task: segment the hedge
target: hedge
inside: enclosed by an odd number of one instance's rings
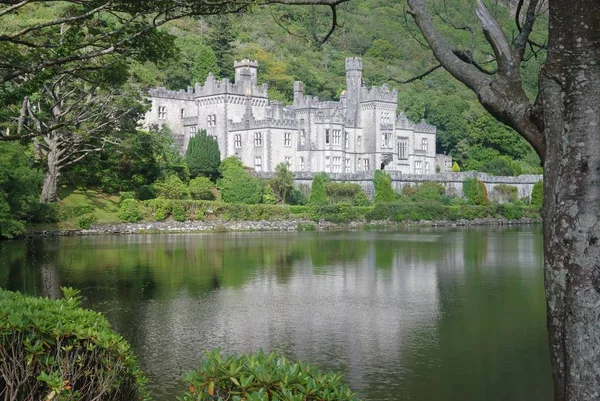
[[[78,291],[63,287],[64,298],[55,302],[46,298],[36,298],[0,289],[0,366],[0,393],[6,399],[16,399],[26,401],[49,400],[146,400],[145,380],[127,342],[112,330],[108,322],[100,313],[80,308]]]
[[[358,401],[359,399],[342,380],[342,376],[338,373],[332,372],[323,373],[317,368],[310,365],[291,361],[284,357],[275,353],[266,354],[262,351],[239,355],[235,354],[226,356],[218,350],[208,353],[199,370],[188,373],[186,379],[188,390],[180,400],[185,401],[216,400],[249,401],[283,400],[296,401]]]

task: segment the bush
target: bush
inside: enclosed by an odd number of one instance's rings
[[[374,176],[374,180],[375,194],[374,203],[387,202],[392,202],[396,201],[397,196],[392,187],[391,182],[392,184],[391,178],[389,175],[380,170],[375,170]]]
[[[325,180],[323,174],[316,174],[313,178],[309,200],[309,204],[316,205],[327,204],[329,200],[328,199],[325,187]]]
[[[151,215],[154,220],[158,221],[162,221],[166,219],[169,215],[171,213],[172,207],[171,208],[172,203],[167,199],[163,199],[157,198],[159,199],[154,199],[144,202],[144,206],[146,206],[150,215]]]
[[[263,190],[262,201],[263,204],[269,204],[273,205],[278,203],[277,197],[271,186],[272,185],[266,184]]]
[[[471,178],[463,181],[463,193],[469,204],[474,205],[488,205],[488,197],[486,188],[483,182],[476,178]]]
[[[227,203],[235,203],[256,204],[260,203],[262,197],[263,185],[262,181],[250,175],[244,168],[240,160],[235,157],[228,157],[222,161],[219,169],[221,176],[217,184],[218,187],[221,192],[222,200]]]
[[[144,400],[147,395],[144,387],[145,379],[142,375],[128,343],[119,335],[112,330],[107,320],[101,314],[80,308],[78,292],[67,288],[63,288],[64,299],[56,301],[25,296],[19,293],[0,290],[0,389],[5,399],[34,400]]]
[[[501,203],[507,203],[505,202],[515,203],[518,199],[518,187],[504,184],[499,184],[494,186],[491,197],[493,201]]]
[[[299,189],[297,188],[293,188],[290,192],[288,197],[287,202],[290,205],[305,205],[308,201],[306,197],[303,192]]]
[[[520,220],[523,216],[523,208],[512,204],[500,204],[497,208],[497,214],[504,216],[507,220]]]
[[[188,188],[178,176],[174,175],[170,175],[164,179],[156,182],[153,185],[157,197],[167,199],[190,199],[190,192]]]
[[[415,202],[432,201],[442,201],[442,198],[445,194],[445,189],[443,185],[436,182],[423,182],[422,184],[414,186],[406,186],[402,188],[402,194],[406,196],[411,200]]]
[[[219,349],[208,353],[199,370],[188,373],[185,380],[189,389],[180,400],[185,401],[220,399],[259,401],[270,399],[287,400],[326,400],[349,401],[359,400],[349,387],[342,382],[341,374],[331,372],[323,373],[316,368],[303,363],[290,361],[284,357],[273,353],[267,355],[263,352],[238,355],[222,356]]]
[[[452,167],[452,172],[459,172],[461,171],[460,167],[456,161],[454,161]]]
[[[152,186],[150,185],[144,185],[140,187],[139,187],[136,194],[136,198],[142,201],[156,198],[156,192]]]
[[[332,203],[342,203],[340,202],[354,203],[354,200],[357,195],[362,192],[362,187],[358,184],[343,182],[345,183],[327,183],[325,186],[326,192],[328,197]]]
[[[538,181],[533,187],[531,197],[531,206],[541,208],[543,203],[543,181]]]
[[[40,203],[34,212],[32,219],[33,222],[40,223],[54,223],[60,221],[60,207],[58,203]]]
[[[120,192],[120,202],[122,202],[127,199],[135,199],[135,192],[130,191],[126,191],[124,192]]]
[[[191,180],[188,185],[188,189],[191,195],[191,198],[197,200],[214,200],[215,197],[212,191],[213,185],[211,181],[206,177],[198,177]]]
[[[142,213],[140,207],[140,205],[138,201],[134,199],[125,199],[121,204],[120,209],[118,213],[118,216],[122,221],[131,223],[136,222],[142,219]]]
[[[177,221],[182,222],[186,220],[186,211],[183,205],[179,203],[175,203],[172,207],[172,215],[174,220]]]
[[[185,160],[189,170],[191,177],[204,176],[216,179],[221,158],[218,144],[215,138],[212,136],[207,135],[206,130],[202,130],[190,139],[185,156]]]
[[[94,206],[90,205],[78,205],[76,206],[59,206],[59,217],[61,220],[65,220],[76,217],[80,217],[94,212],[95,210]]]
[[[97,223],[97,218],[96,216],[92,214],[92,215],[85,216],[79,219],[78,222],[79,227],[83,229],[90,229],[93,224]]]

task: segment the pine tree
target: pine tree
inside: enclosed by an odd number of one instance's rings
[[[199,175],[208,177],[214,180],[218,177],[218,169],[220,162],[220,153],[217,141],[214,137],[208,136],[205,130],[201,130],[198,134],[191,138],[186,152],[185,159],[189,169],[190,175],[193,178],[199,176]]]
[[[220,15],[211,17],[209,21],[211,29],[208,35],[208,39],[206,43],[213,51],[216,57],[216,64],[219,66],[220,78],[228,78],[233,81],[234,75],[233,69],[234,55],[234,43],[237,37],[237,30],[234,24],[233,17],[229,15]]]
[[[374,176],[374,180],[375,194],[374,203],[387,202],[394,202],[397,198],[396,194],[393,189],[391,183],[391,177],[385,173],[380,170],[376,170]]]
[[[328,203],[328,198],[326,192],[324,178],[322,174],[318,174],[314,176],[311,188],[311,191],[309,200],[309,204],[315,204],[315,205]]]
[[[199,83],[204,83],[209,73],[213,72],[213,75],[218,76],[220,75],[220,71],[216,56],[214,52],[210,47],[206,46],[200,46],[192,71],[192,83],[201,82]]]

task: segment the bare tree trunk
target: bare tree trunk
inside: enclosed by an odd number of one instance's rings
[[[600,400],[600,134],[600,4],[594,0],[555,0],[550,2],[550,32],[548,58],[540,77],[546,152],[544,174],[544,220],[545,276],[549,338],[555,388],[555,399],[562,401]]]
[[[40,203],[46,203],[53,202],[58,200],[58,184],[61,168],[59,160],[59,150],[55,141],[52,141],[47,153],[47,165],[48,169],[45,176],[43,187],[40,199]]]

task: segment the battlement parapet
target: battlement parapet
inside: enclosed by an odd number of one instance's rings
[[[193,89],[193,98],[225,94],[232,94],[244,96],[250,94],[255,97],[259,97],[268,98],[268,84],[257,85],[253,83],[249,85],[248,82],[240,82],[232,83],[226,77],[221,80],[217,80],[211,72],[209,74],[204,84],[196,83]]]
[[[249,67],[258,68],[258,61],[256,60],[243,59],[240,61],[234,60],[234,68],[245,67]]]
[[[266,118],[268,119],[258,120],[251,119],[235,123],[230,119],[228,126],[229,131],[239,131],[255,129],[266,129],[271,128],[290,129],[294,130],[297,129],[297,123],[295,119],[282,119]]]
[[[192,95],[187,91],[182,89],[177,91],[167,89],[163,87],[158,87],[149,90],[148,92],[151,97],[164,98],[168,99],[183,100],[192,100]]]
[[[428,133],[434,134],[438,131],[435,126],[428,124],[423,121],[419,123],[414,123],[410,121],[404,112],[398,114],[396,121],[396,129],[411,130],[421,133]]]
[[[345,59],[345,67],[346,71],[361,71],[362,69],[362,58],[360,57],[349,57]]]
[[[362,95],[362,101],[368,102],[377,101],[397,103],[398,93],[396,89],[390,90],[387,85],[380,86],[382,87],[363,88],[361,95]]]

